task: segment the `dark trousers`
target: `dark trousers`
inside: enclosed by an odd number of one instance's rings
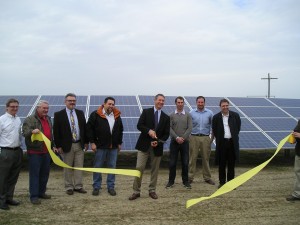
[[[22,165],[22,160],[23,152],[21,148],[20,148],[16,150],[11,150],[2,148],[0,154],[0,204],[5,204],[6,200],[12,200],[13,198],[15,188],[19,175]]]
[[[231,138],[230,140],[224,139],[224,146],[221,150],[220,152],[219,171],[219,180],[220,184],[225,184],[226,182],[226,165],[227,167],[227,181],[234,179],[235,173],[235,155],[233,143]]]
[[[49,176],[50,168],[50,157],[49,153],[45,153],[47,154],[30,154],[28,155],[29,165],[29,186],[30,198],[31,200],[36,199],[40,196],[44,195],[46,191],[47,184]]]
[[[187,141],[182,144],[178,144],[175,140],[171,140],[170,147],[170,152],[169,171],[169,182],[174,183],[176,175],[176,168],[178,157],[179,151],[180,153],[181,158],[182,174],[182,181],[183,183],[187,183],[188,181],[188,174],[189,154],[189,142]]]

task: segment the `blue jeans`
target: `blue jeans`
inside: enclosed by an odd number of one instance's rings
[[[96,154],[95,152],[94,168],[103,168],[104,164],[105,160],[107,168],[116,168],[116,164],[118,151],[117,149],[97,149]],[[101,189],[102,177],[101,173],[93,173],[93,187],[96,189]],[[114,189],[115,183],[115,175],[113,174],[107,174],[107,188],[110,189]]]
[[[49,176],[50,168],[50,157],[49,153],[45,153],[47,154],[30,154],[28,155],[29,165],[29,185],[30,199],[36,199],[40,196],[41,196],[46,193],[46,188]]]
[[[180,153],[181,158],[182,176],[182,181],[184,184],[188,182],[188,175],[189,155],[189,142],[187,141],[181,144],[178,144],[175,140],[171,140],[170,147],[170,152],[169,171],[169,182],[174,183],[176,175],[176,168],[178,157],[179,151]]]

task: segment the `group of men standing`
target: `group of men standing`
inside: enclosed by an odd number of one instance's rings
[[[50,168],[50,156],[44,143],[40,141],[31,141],[31,135],[42,132],[51,142],[52,150],[63,157],[64,162],[70,166],[83,167],[84,153],[90,143],[91,148],[95,153],[94,168],[103,168],[105,161],[108,168],[116,168],[117,154],[121,149],[123,134],[123,126],[120,112],[115,106],[115,99],[111,97],[105,98],[104,103],[96,111],[92,112],[87,122],[83,111],[76,109],[76,94],[69,93],[65,97],[66,108],[54,113],[54,120],[53,127],[51,119],[48,115],[49,103],[43,100],[39,101],[34,114],[26,118],[21,129],[21,121],[16,115],[20,103],[15,99],[9,99],[6,104],[6,113],[0,117],[0,209],[8,210],[10,205],[17,206],[21,203],[13,199],[14,188],[20,172],[23,152],[20,146],[21,130],[26,142],[29,165],[29,183],[30,201],[34,204],[41,204],[41,199],[50,199],[51,195],[46,194],[46,190]],[[138,121],[137,128],[141,132],[136,145],[137,155],[136,169],[141,172],[141,178],[135,177],[133,184],[133,193],[128,200],[134,200],[140,197],[142,179],[148,158],[151,160],[151,175],[149,187],[149,196],[153,199],[157,199],[156,187],[160,162],[163,154],[163,145],[171,136],[170,150],[169,179],[165,188],[172,188],[175,183],[177,159],[180,152],[183,186],[191,190],[191,184],[194,180],[198,155],[200,152],[202,160],[203,179],[207,184],[216,185],[211,176],[209,162],[212,142],[215,138],[216,150],[215,161],[219,166],[219,187],[234,178],[235,163],[239,156],[239,134],[241,127],[241,120],[239,114],[229,110],[229,101],[225,99],[220,99],[220,112],[214,115],[212,111],[205,107],[205,97],[200,96],[195,99],[197,107],[189,112],[184,111],[184,98],[179,96],[175,100],[176,110],[169,116],[162,111],[166,97],[162,94],[157,94],[154,99],[154,106],[143,111]],[[68,195],[72,195],[76,192],[83,194],[88,192],[83,187],[82,171],[64,168],[64,174],[65,190]],[[98,195],[101,188],[102,178],[100,173],[93,173],[93,195]],[[115,174],[107,174],[107,190],[110,195],[115,196]],[[298,195],[293,197],[298,199]]]

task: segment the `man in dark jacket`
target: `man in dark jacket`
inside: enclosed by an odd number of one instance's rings
[[[54,113],[54,120],[53,129],[55,145],[59,153],[63,153],[63,158],[65,163],[70,166],[79,167],[83,167],[84,159],[84,150],[86,150],[88,146],[88,141],[86,138],[86,122],[84,114],[82,110],[75,109],[76,105],[76,95],[72,93],[68,93],[65,97],[65,102],[66,108]],[[64,169],[65,190],[68,195],[73,195],[75,191],[83,194],[87,193],[83,186],[83,178],[81,170],[76,170],[65,168]]]
[[[235,112],[229,110],[229,101],[226,99],[220,99],[220,105],[221,111],[213,116],[212,125],[212,136],[213,134],[212,141],[215,136],[216,140],[216,144],[215,161],[218,166],[219,164],[219,183],[220,181],[219,188],[226,183],[226,179],[228,181],[234,179],[235,173],[235,162],[239,157],[239,134],[241,127],[241,120],[239,114]],[[227,167],[227,177],[226,174],[226,165]]]
[[[111,97],[106,97],[103,104],[96,111],[92,112],[88,120],[87,127],[87,135],[92,149],[95,153],[94,168],[102,168],[106,160],[107,168],[116,168],[117,156],[119,150],[120,152],[122,143],[123,133],[123,126],[122,121],[120,117],[121,113],[115,106],[115,99]],[[100,173],[93,173],[93,195],[99,195],[99,190],[101,189],[102,177]],[[107,174],[107,185],[108,193],[113,196],[117,195],[116,194],[115,187],[115,174]]]
[[[47,101],[41,100],[37,103],[36,113],[30,116],[25,119],[22,128],[22,132],[25,139],[29,164],[29,184],[30,200],[32,204],[42,204],[39,198],[46,199],[50,199],[51,195],[46,195],[46,189],[49,176],[50,168],[50,156],[47,148],[44,142],[40,141],[36,141],[32,142],[31,139],[32,134],[37,134],[41,132],[50,140],[53,148],[53,143],[52,126],[51,119],[48,115],[49,105]],[[53,149],[56,151],[56,148]]]
[[[299,201],[300,199],[300,120],[299,120],[297,125],[295,128],[293,133],[292,134],[295,138],[296,139],[295,152],[295,160],[294,169],[296,177],[294,188],[294,190],[292,194],[285,199],[288,201]]]
[[[149,196],[153,199],[157,199],[156,188],[158,173],[161,157],[163,154],[163,143],[168,139],[170,132],[170,117],[161,110],[164,105],[165,97],[161,94],[156,94],[154,101],[154,107],[144,109],[138,121],[137,128],[141,133],[136,144],[136,148],[138,151],[136,169],[141,172],[141,178],[136,177],[133,184],[133,189],[134,193],[129,197],[129,200],[134,200],[140,197],[142,177],[147,161],[150,155],[151,163],[151,180],[149,186]]]

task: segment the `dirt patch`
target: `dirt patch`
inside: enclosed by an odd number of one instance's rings
[[[236,190],[211,200],[207,200],[186,210],[185,206],[188,199],[208,196],[218,188],[207,184],[200,178],[199,170],[191,190],[186,189],[182,186],[181,179],[177,174],[176,185],[171,189],[165,189],[168,177],[168,169],[160,169],[157,191],[159,198],[153,201],[148,195],[149,170],[144,174],[142,188],[141,198],[130,202],[128,198],[132,193],[133,177],[121,176],[116,176],[116,186],[117,196],[113,197],[108,194],[105,183],[99,196],[92,196],[92,173],[84,172],[84,183],[87,194],[75,193],[72,197],[64,193],[62,170],[51,170],[47,193],[53,195],[51,200],[42,200],[42,204],[37,206],[30,203],[28,195],[28,171],[22,171],[16,189],[15,198],[23,202],[19,207],[13,207],[8,211],[0,210],[0,224],[14,224],[23,225],[44,224],[48,225],[59,224],[69,225],[80,224],[140,224],[144,225],[163,224],[245,224],[299,224],[297,213],[300,209],[300,202],[292,203],[286,201],[285,197],[291,193],[294,181],[293,166],[269,166],[252,179]],[[246,167],[240,167],[236,169],[237,176],[251,168]],[[217,181],[217,167],[212,167],[213,178]],[[176,171],[180,175],[180,170]]]

